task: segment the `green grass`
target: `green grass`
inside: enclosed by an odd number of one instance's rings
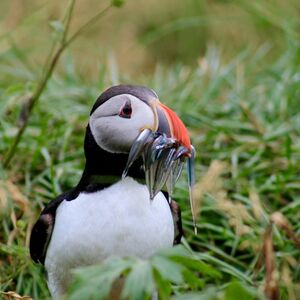
[[[224,61],[220,50],[210,47],[201,59],[197,67],[189,67],[179,64],[166,67],[158,65],[153,73],[132,78],[125,74],[120,74],[106,65],[95,66],[98,76],[92,80],[86,78],[77,68],[70,54],[64,55],[60,63],[60,71],[53,76],[34,111],[14,158],[7,169],[0,167],[0,291],[14,291],[21,295],[29,295],[36,299],[45,299],[49,297],[42,268],[31,262],[27,248],[30,230],[43,206],[61,192],[75,185],[80,177],[84,163],[82,144],[89,111],[99,93],[116,82],[142,84],[154,89],[163,101],[178,113],[190,130],[193,142],[197,152],[196,173],[198,182],[197,193],[200,209],[198,220],[198,236],[193,234],[185,175],[180,178],[174,197],[182,208],[185,237],[182,246],[160,254],[147,262],[131,259],[111,259],[101,266],[78,270],[75,281],[70,291],[69,299],[89,299],[94,295],[105,295],[108,286],[117,277],[122,274],[127,278],[124,293],[132,299],[148,299],[153,289],[157,289],[162,299],[201,299],[262,299],[267,278],[270,274],[265,265],[275,260],[275,285],[280,289],[281,299],[299,299],[300,261],[299,239],[300,231],[300,171],[300,114],[299,109],[300,73],[299,69],[300,47],[287,31],[286,36],[286,46],[270,64],[270,48],[264,44],[255,51],[249,49],[237,53],[232,61]],[[27,62],[25,54],[18,47],[12,48],[1,56],[0,93],[0,160],[8,150],[16,133],[24,97],[33,91],[36,84],[38,69]],[[275,251],[263,251],[263,246],[270,245],[270,227],[273,233],[271,241]],[[89,282],[92,273],[94,281]]]

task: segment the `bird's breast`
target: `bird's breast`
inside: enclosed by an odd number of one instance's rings
[[[147,187],[129,178],[125,179],[103,190],[92,193],[80,193],[78,197],[72,201],[63,201],[57,209],[54,229],[48,248],[45,263],[48,273],[54,272],[57,268],[66,270],[74,267],[98,263],[110,256],[134,256],[146,259],[160,249],[172,246],[174,237],[174,226],[169,204],[161,192],[151,202]]]

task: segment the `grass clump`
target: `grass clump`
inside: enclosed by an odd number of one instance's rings
[[[153,267],[153,261],[159,260],[161,256],[154,257],[152,262],[142,264],[137,260],[119,260],[124,267],[114,274],[123,274],[129,281],[124,293],[136,300],[135,295],[149,295],[154,288],[159,290],[160,297],[167,299],[172,293],[175,300],[212,294],[211,299],[217,294],[226,299],[239,299],[232,296],[233,291],[243,291],[253,300],[265,293],[281,294],[282,299],[296,299],[298,293],[299,269],[299,182],[299,113],[296,109],[299,80],[298,72],[293,63],[298,57],[294,48],[282,55],[273,65],[261,66],[266,53],[262,47],[256,54],[243,53],[230,63],[223,66],[220,55],[213,48],[200,62],[196,70],[178,66],[167,69],[158,68],[153,76],[143,78],[138,82],[156,90],[162,100],[178,112],[189,128],[198,154],[196,168],[198,181],[196,191],[199,214],[197,237],[193,233],[185,179],[181,178],[174,197],[182,206],[185,235],[184,244],[189,250],[175,259],[168,254],[165,265],[171,267],[169,273]],[[67,70],[72,69],[72,61],[66,57],[64,61],[65,70],[62,74],[51,79],[32,118],[16,155],[9,169],[1,171],[1,291],[11,290],[23,295],[30,295],[37,299],[42,299],[48,296],[42,269],[30,261],[27,248],[30,230],[43,205],[62,191],[72,187],[80,177],[84,162],[82,145],[89,109],[100,91],[111,84],[110,79],[102,75],[94,82],[88,84],[79,76],[70,76]],[[15,119],[21,107],[11,99],[20,96],[20,89],[13,90],[8,86],[2,89],[2,100],[1,139],[2,154],[7,151],[16,131]],[[75,299],[78,292],[82,297],[87,288],[87,270],[78,271],[75,290],[73,285],[70,297]],[[110,261],[92,271],[104,277],[112,272],[110,263],[119,268],[117,263]],[[135,289],[139,277],[135,272],[144,274],[145,284]],[[95,281],[93,285],[98,292],[101,287]],[[87,300],[93,291],[92,287],[86,295]],[[9,98],[3,96],[10,94]]]

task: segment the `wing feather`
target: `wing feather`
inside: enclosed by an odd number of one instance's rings
[[[79,193],[74,190],[72,190],[62,194],[55,199],[50,202],[43,210],[40,215],[32,230],[30,240],[30,255],[33,260],[38,263],[44,264],[47,250],[52,234],[55,222],[55,217],[57,208],[64,199],[69,201],[75,199]]]

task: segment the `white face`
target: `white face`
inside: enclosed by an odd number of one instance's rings
[[[116,153],[128,153],[134,141],[142,130],[145,128],[149,128],[153,129],[155,125],[155,117],[151,108],[141,100],[134,96],[129,94],[121,94],[111,98],[97,108],[90,117],[89,123],[91,131],[96,142],[100,147],[109,152]],[[130,101],[132,112],[129,119],[119,115],[124,105]]]

